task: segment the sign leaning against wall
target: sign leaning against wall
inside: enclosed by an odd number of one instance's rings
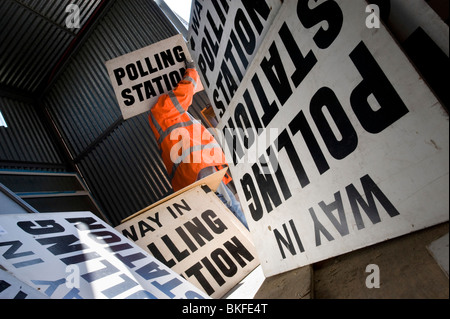
[[[136,245],[90,212],[22,214],[0,215],[0,266],[27,285],[52,299],[203,299],[209,297]]]
[[[265,0],[219,1],[192,0],[191,17],[188,39],[188,46],[193,58],[196,62],[204,86],[208,88],[207,93],[217,117],[221,118],[239,86],[251,62],[255,56],[261,43],[270,27],[282,3],[278,0]]]
[[[259,265],[255,248],[251,240],[249,232],[212,191],[206,186],[198,186],[141,213],[116,227],[124,235],[187,280],[213,298],[221,298]]]
[[[127,119],[150,110],[150,109],[157,101],[160,95],[168,92],[174,88],[183,77],[185,70],[185,60],[191,60],[190,54],[182,35],[177,35],[151,45],[113,59],[105,62],[115,94],[124,119]]]
[[[218,123],[218,139],[222,141],[265,275],[270,276],[373,244],[448,220],[448,196],[449,186],[448,169],[449,139],[448,114],[418,74],[385,28],[367,28],[366,1],[299,1],[284,2],[231,102]]]

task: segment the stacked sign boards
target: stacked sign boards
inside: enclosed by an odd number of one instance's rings
[[[249,232],[214,193],[225,174],[226,168],[208,176],[129,217],[114,229],[90,212],[79,212],[40,214],[7,214],[0,216],[0,299],[162,299],[194,299],[221,298],[260,264]]]
[[[309,1],[305,0],[287,1],[277,5],[268,0],[252,6],[249,1],[234,2],[193,0],[189,45],[202,77],[203,84],[218,117],[217,135],[223,145],[264,273],[270,276],[447,221],[449,184],[448,169],[449,139],[448,114],[382,23],[376,29],[368,24],[367,1]]]
[[[260,264],[248,231],[241,223],[228,209],[207,185],[203,185],[181,192],[177,196],[146,210],[116,227],[125,236],[137,244],[166,265],[213,298],[221,298]]]
[[[73,213],[29,214],[12,214],[0,216],[0,265],[2,269],[0,273],[0,298],[69,299],[204,299],[208,296],[142,249],[90,212],[71,212]]]

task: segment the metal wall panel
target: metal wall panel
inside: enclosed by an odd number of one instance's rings
[[[49,20],[61,27],[75,34],[79,32],[81,28],[87,21],[98,5],[100,4],[101,0],[62,0],[55,1],[53,0],[14,0],[21,5]],[[71,11],[65,11],[69,4],[76,4],[79,8],[80,28],[67,29],[66,23],[66,19]]]
[[[108,217],[112,221],[117,223],[124,218],[137,211],[157,201],[172,192],[165,169],[159,155],[157,147],[145,115],[141,115],[127,120],[113,132],[91,152],[81,160],[79,167],[92,191],[94,197],[98,199]]]
[[[65,10],[68,4],[74,1],[67,0],[63,1],[3,0],[0,4],[0,12],[2,16],[0,23],[0,86],[9,89],[21,90],[35,95],[48,74],[58,62],[77,35],[98,5],[100,1],[84,0],[76,1],[80,9],[80,29],[70,29],[66,27],[65,20],[69,13]]]
[[[71,59],[44,97],[43,104],[49,111],[70,151],[71,155],[78,167],[95,199],[113,224],[117,224],[124,218],[162,198],[172,191],[167,175],[145,113],[131,119],[123,121],[105,66],[105,61],[152,44],[176,34],[174,27],[153,1],[145,0],[117,0],[101,20],[79,51]],[[203,99],[196,99],[192,109],[198,118],[199,111],[205,104]]]
[[[44,125],[35,108],[31,104],[8,98],[0,97],[0,109],[8,127],[0,127],[0,168],[19,169],[28,168],[36,168],[40,170],[65,171],[64,160],[49,132]]]

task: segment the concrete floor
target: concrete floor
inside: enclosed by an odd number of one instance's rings
[[[264,277],[261,267],[257,268],[229,293],[224,297],[228,299],[383,299],[449,299],[449,281],[448,276],[439,265],[427,247],[434,242],[449,232],[449,223],[442,224],[361,249],[308,266],[300,268],[268,278]],[[367,288],[366,280],[370,273],[365,271],[368,264],[377,264],[379,271],[379,288]],[[446,258],[448,260],[448,246]]]

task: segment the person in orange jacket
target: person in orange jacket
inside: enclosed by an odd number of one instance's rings
[[[183,78],[178,85],[166,94],[161,95],[156,103],[149,112],[149,122],[161,152],[162,159],[169,175],[173,190],[177,191],[215,172],[218,167],[228,166],[222,149],[213,136],[200,122],[196,120],[188,113],[188,109],[192,102],[197,86],[200,80],[193,61],[186,63],[186,70]],[[227,185],[228,180],[225,176],[216,192],[219,197],[240,221],[248,228],[246,220],[239,203]]]

